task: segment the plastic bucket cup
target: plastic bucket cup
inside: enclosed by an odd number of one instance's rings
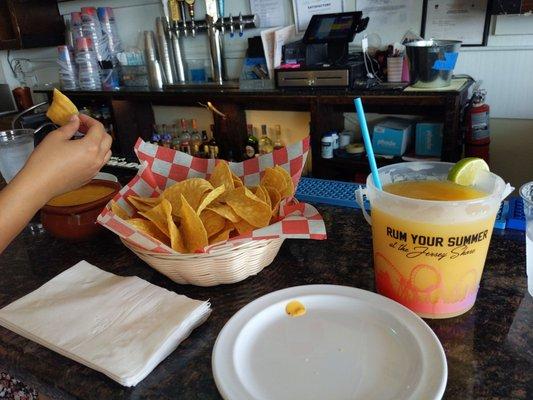
[[[365,192],[371,205],[371,218],[364,214],[372,225],[373,252],[376,286],[378,292],[402,304],[424,318],[446,318],[464,314],[474,305],[497,212],[507,186],[501,178],[487,171],[474,187],[487,193],[486,197],[471,200],[447,201],[420,200],[399,196],[376,189],[370,175],[366,180],[367,187],[355,193],[359,203],[362,199]],[[378,173],[383,186],[392,183],[417,180],[446,180],[449,170],[454,164],[441,162],[410,162],[390,165],[379,169]]]
[[[0,131],[0,173],[8,184],[11,181],[25,164],[30,155],[33,151],[34,147],[34,129],[13,129],[15,130]]]

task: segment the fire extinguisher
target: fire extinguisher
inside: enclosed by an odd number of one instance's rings
[[[468,157],[477,157],[482,158],[489,164],[490,131],[489,116],[490,109],[489,105],[485,103],[486,93],[485,89],[476,88],[472,96],[469,107],[466,112],[465,147],[465,155]]]
[[[486,144],[490,143],[489,114],[490,109],[489,105],[485,103],[486,93],[486,89],[476,89],[473,93],[469,108],[468,107],[466,118],[466,128],[465,137],[466,143],[477,145]]]

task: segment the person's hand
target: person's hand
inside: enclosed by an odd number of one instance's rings
[[[19,174],[21,179],[26,178],[42,192],[46,202],[51,198],[77,188],[90,181],[95,175],[110,158],[112,138],[106,132],[101,123],[83,114],[73,116],[68,124],[49,133],[36,148]],[[76,140],[70,140],[78,130],[86,132],[83,138]]]

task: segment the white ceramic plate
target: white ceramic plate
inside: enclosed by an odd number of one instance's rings
[[[109,173],[103,172],[98,172],[94,177],[94,179],[98,179],[111,181],[114,182],[118,182],[118,178],[114,175]]]
[[[214,346],[212,364],[214,377],[219,391],[226,400],[341,399],[441,399],[447,382],[447,366],[444,351],[437,337],[421,318],[403,306],[378,294],[354,288],[330,285],[310,285],[290,288],[268,294],[245,306],[231,318],[221,331]],[[300,317],[289,317],[284,310],[290,300],[298,300],[306,306],[307,313]]]

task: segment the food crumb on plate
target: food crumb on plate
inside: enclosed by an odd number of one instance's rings
[[[306,309],[304,305],[300,302],[296,300],[292,300],[286,305],[285,310],[288,315],[292,317],[298,317],[302,316],[306,314]]]

